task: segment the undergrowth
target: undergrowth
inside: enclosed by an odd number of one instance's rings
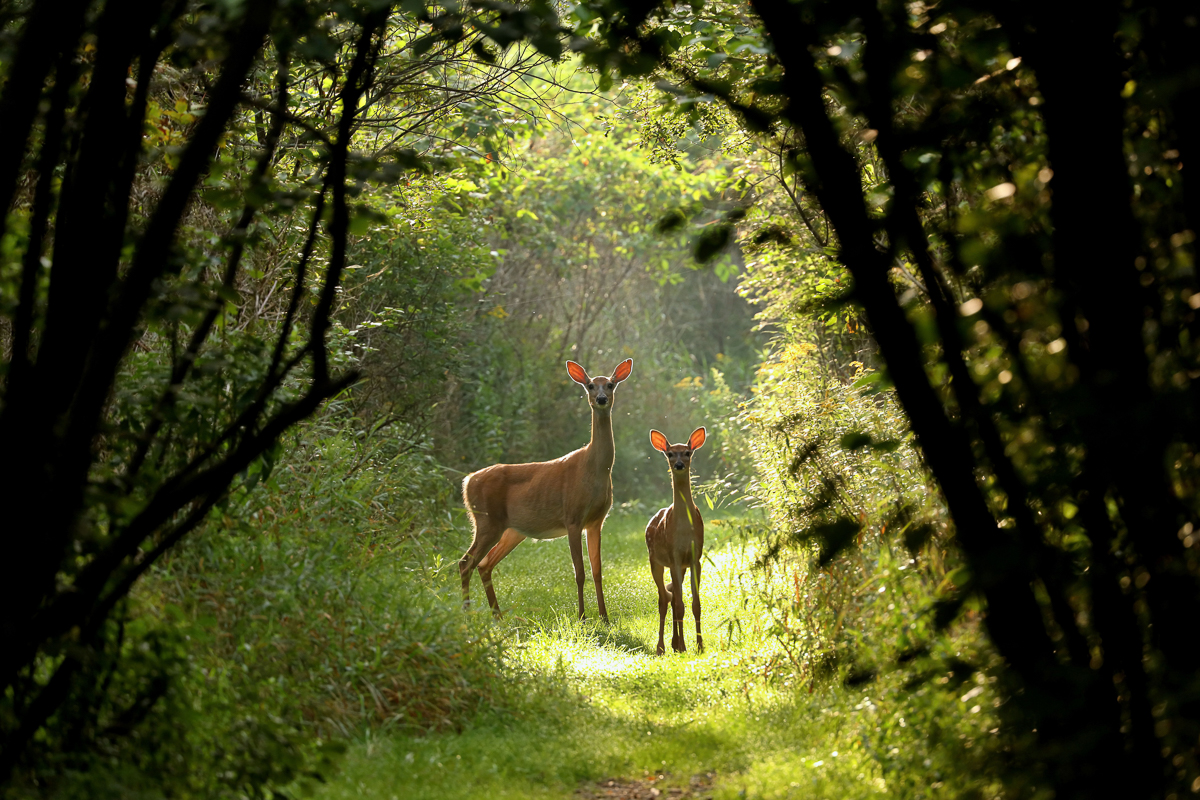
[[[29,781],[29,794],[93,797],[170,793],[182,797],[256,797],[304,787],[332,776],[345,742],[360,736],[461,729],[466,719],[513,704],[512,686],[500,678],[506,643],[482,617],[467,615],[434,579],[447,549],[457,551],[459,535],[447,514],[449,487],[423,439],[393,430],[359,431],[335,408],[299,429],[276,463],[267,457],[243,474],[241,486],[184,545],[175,549],[140,583],[123,615],[124,657],[132,665],[117,673],[108,694],[144,712],[128,733],[109,723],[70,763],[52,765]]]

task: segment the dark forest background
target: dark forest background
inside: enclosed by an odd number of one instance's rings
[[[678,439],[703,424],[711,437],[694,466],[702,508],[730,510],[747,563],[741,601],[762,639],[743,680],[799,702],[820,690],[826,717],[887,703],[892,724],[843,729],[880,779],[912,796],[1181,797],[1200,788],[1200,588],[1197,555],[1197,287],[1194,260],[1200,193],[1184,166],[1200,144],[1200,21],[1182,5],[1112,1],[1077,12],[1023,2],[580,3],[196,2],[0,3],[0,499],[7,556],[0,560],[0,784],[9,795],[275,796],[334,775],[347,742],[460,730],[488,712],[537,715],[533,699],[518,692],[520,636],[457,608],[442,579],[466,543],[458,487],[464,474],[492,463],[551,459],[587,442],[588,413],[562,362],[572,358],[596,375],[634,358],[615,411],[614,515],[646,515],[670,493],[645,434],[653,426]],[[852,797],[875,790],[866,774],[819,790]]]

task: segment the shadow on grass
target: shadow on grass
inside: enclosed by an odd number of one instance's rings
[[[598,646],[614,647],[633,654],[642,654],[653,655],[656,650],[645,641],[623,628],[611,627],[607,628],[598,627],[588,633]]]
[[[552,640],[565,636],[576,641],[599,648],[611,648],[619,650],[630,655],[653,655],[656,651],[654,645],[645,639],[636,635],[621,622],[606,624],[594,619],[577,620],[560,615],[551,620],[541,619],[535,616],[521,617],[514,615],[509,621],[518,622],[528,626],[530,631]]]

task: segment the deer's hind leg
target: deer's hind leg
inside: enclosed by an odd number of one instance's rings
[[[499,541],[504,531],[504,527],[495,522],[487,515],[471,513],[474,530],[474,534],[471,545],[460,560],[459,568],[462,585],[463,601],[464,610],[469,608],[469,589],[471,574],[483,558]]]
[[[493,568],[518,545],[527,538],[510,527],[502,535],[498,543],[489,550],[484,558],[479,561],[478,568],[481,582],[484,587],[489,604],[498,618],[501,614],[491,578]]]
[[[704,653],[704,648],[701,630],[701,604],[699,595],[700,573],[701,568],[698,557],[693,563],[691,570],[692,610],[695,621],[696,631],[696,637],[697,653]]]

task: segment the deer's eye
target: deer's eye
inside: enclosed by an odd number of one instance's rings
[[[686,457],[690,457],[691,455],[691,451],[686,451],[683,455]]]
[[[588,385],[587,383],[587,388],[589,391],[594,389],[595,388],[593,384],[589,383]]]
[[[607,389],[611,390],[614,388],[614,384],[610,383],[609,382],[606,386]]]

